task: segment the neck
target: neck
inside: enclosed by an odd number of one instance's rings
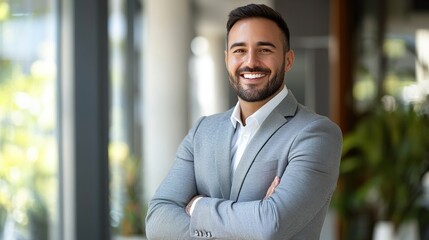
[[[259,109],[267,102],[270,100],[268,99],[263,101],[253,102],[247,102],[241,99],[239,99],[240,108],[241,112],[241,118],[242,122],[245,126],[246,123],[245,120]]]
[[[245,125],[246,123],[246,119],[253,114],[280,92],[284,87],[283,86],[280,88],[273,94],[268,98],[260,101],[254,102],[249,102],[244,100],[240,98],[238,99],[240,107],[241,113],[241,119],[243,124]]]

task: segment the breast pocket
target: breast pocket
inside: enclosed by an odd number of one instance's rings
[[[277,170],[278,160],[272,160],[270,161],[255,161],[252,165],[247,174],[242,187],[239,197],[239,201],[245,201],[260,200],[264,198],[269,186],[270,186],[276,175]]]

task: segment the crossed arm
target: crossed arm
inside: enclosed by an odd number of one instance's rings
[[[335,187],[341,146],[341,133],[331,127],[325,130],[326,126],[314,125],[302,130],[306,133],[298,136],[294,144],[301,145],[304,141],[307,148],[297,147],[290,154],[289,164],[280,181],[275,179],[267,191],[264,199],[246,202],[237,202],[220,198],[204,197],[199,200],[191,217],[187,213],[185,209],[190,205],[198,194],[195,181],[195,174],[192,149],[179,149],[179,153],[173,167],[159,188],[149,206],[146,224],[146,231],[148,239],[192,239],[191,233],[197,229],[205,229],[212,232],[215,238],[243,239],[287,239],[298,233],[318,215],[323,214],[329,204],[330,197]],[[192,146],[192,137],[186,139],[184,146]]]
[[[184,193],[190,190],[185,183],[183,189],[173,188],[166,187],[173,185],[170,178],[168,176],[164,181],[150,205],[146,223],[146,232],[148,239],[193,239],[190,232],[191,226],[191,217],[188,210],[193,201],[198,195],[192,197],[189,203],[178,199],[178,192]],[[237,207],[237,212],[232,216],[235,220],[236,224],[240,224],[244,223],[241,212],[248,212],[247,208],[258,205],[258,201],[246,202],[234,202],[230,200],[221,199],[206,197],[201,198],[201,206],[207,205],[203,202],[207,200],[219,202],[214,205],[219,204],[231,209]],[[264,237],[254,237],[262,232],[256,228],[253,228],[254,231],[248,231],[246,236],[242,230],[238,231],[234,234],[223,232],[222,236],[217,234],[216,238],[223,239],[268,239]],[[280,178],[276,177],[267,191],[264,201],[268,202],[268,199],[275,191],[280,182]],[[194,212],[196,215],[204,212],[201,209]],[[273,204],[265,204],[265,209],[273,206]],[[217,216],[214,218],[222,218],[222,216]],[[193,216],[196,218],[200,218],[201,216]],[[164,187],[169,188],[166,192]],[[184,200],[189,197],[185,197],[181,199]],[[258,226],[265,226],[259,223]],[[247,228],[245,225],[240,228]],[[174,167],[171,171],[175,172]],[[175,194],[172,189],[175,189]],[[185,194],[189,196],[192,194]]]
[[[268,189],[264,198],[264,200],[265,200],[271,196],[274,192],[276,188],[280,183],[280,177],[276,176]],[[195,195],[187,205],[185,209],[186,213],[190,216],[192,215],[193,207],[194,209],[194,204],[196,200],[201,198],[205,196],[202,195]]]

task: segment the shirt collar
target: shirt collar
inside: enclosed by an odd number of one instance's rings
[[[284,88],[275,96],[254,113],[246,119],[247,124],[248,123],[254,119],[255,122],[260,126],[263,122],[274,109],[274,108],[278,106],[282,100],[286,97],[288,93],[288,90],[285,85]],[[239,102],[237,102],[230,118],[232,124],[234,128],[236,128],[238,122],[242,127],[243,125],[240,115],[241,115],[241,111],[240,109]]]

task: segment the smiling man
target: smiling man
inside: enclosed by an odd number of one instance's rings
[[[342,136],[338,127],[327,118],[316,114],[297,102],[291,90],[287,89],[284,81],[285,75],[292,67],[294,60],[294,54],[289,45],[289,30],[281,15],[265,5],[250,4],[231,11],[227,24],[227,47],[225,51],[225,60],[231,85],[238,97],[237,105],[227,112],[200,118],[189,132],[178,149],[173,167],[159,187],[150,203],[146,220],[146,231],[148,239],[192,239],[196,238],[235,239],[319,239],[321,228],[337,181],[341,150]]]

